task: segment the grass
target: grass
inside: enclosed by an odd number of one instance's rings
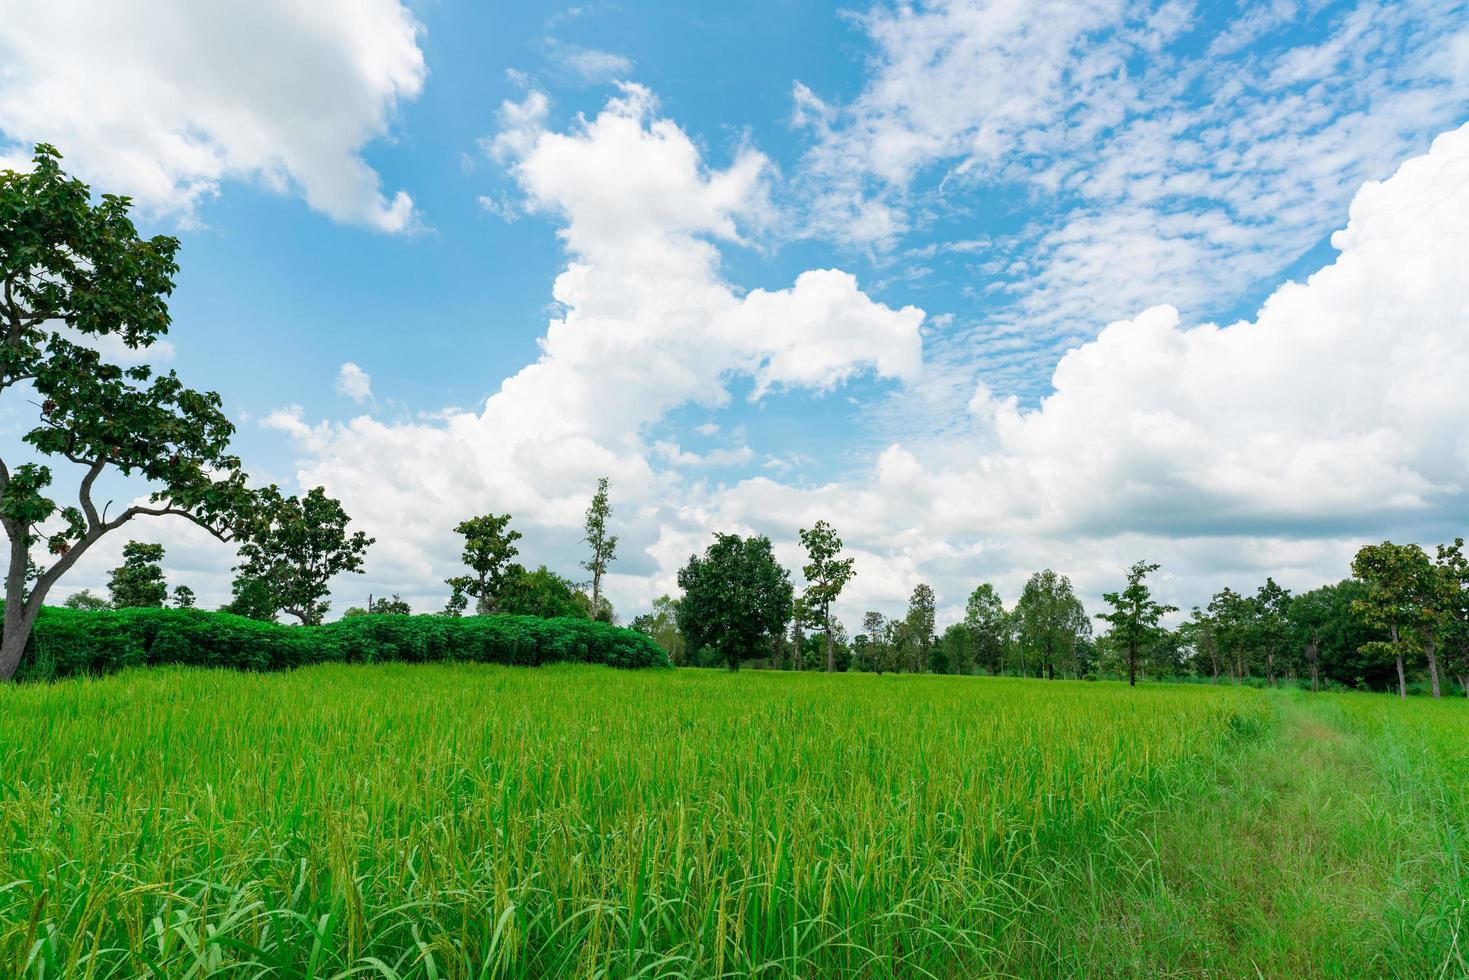
[[[1469,795],[1469,713],[1459,704],[1417,704],[1364,695],[1312,697],[1230,688],[959,678],[689,671],[629,673],[589,667],[327,666],[274,675],[167,669],[0,690],[0,973],[19,976],[463,977],[1137,975],[1465,975],[1458,937],[1469,884],[1459,863]]]

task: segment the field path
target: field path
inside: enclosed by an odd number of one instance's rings
[[[1296,693],[1266,692],[1277,708],[1272,730],[1223,756],[1118,844],[1120,875],[1087,890],[1084,915],[1071,908],[1072,935],[1051,947],[1066,952],[1051,964],[1057,972],[1093,976],[1288,977],[1469,976],[1457,929],[1463,923],[1464,880],[1454,858],[1455,834],[1424,778],[1425,755],[1388,730],[1370,733],[1349,721],[1336,700]]]

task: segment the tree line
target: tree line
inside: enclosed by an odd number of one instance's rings
[[[140,237],[126,197],[100,194],[62,170],[57,149],[40,144],[29,172],[0,169],[0,392],[26,396],[36,419],[22,439],[38,456],[80,468],[68,502],[61,501],[50,464],[0,462],[0,522],[9,544],[0,639],[0,680],[13,676],[42,606],[56,584],[99,540],[136,520],[171,515],[188,520],[239,549],[229,611],[263,620],[286,614],[307,625],[320,623],[329,609],[329,581],[338,574],[360,573],[371,540],[321,487],[290,496],[275,486],[253,487],[229,445],[234,432],[217,393],[191,390],[175,374],[106,358],[106,349],[147,349],[167,333],[179,242],[170,236]],[[1350,579],[1295,596],[1269,579],[1251,593],[1222,590],[1171,630],[1161,623],[1174,608],[1156,601],[1146,579],[1156,564],[1133,564],[1120,590],[1103,595],[1109,611],[1088,616],[1067,577],[1048,569],[1034,574],[1008,609],[992,585],[981,584],[968,596],[962,621],[935,630],[936,593],[924,582],[914,587],[905,616],[863,615],[860,632],[850,635],[832,609],[856,571],[832,525],[822,520],[799,534],[807,559],[799,596],[766,537],[723,534],[678,572],[679,597],[663,596],[633,622],[680,663],[738,665],[755,661],[789,669],[1011,673],[1050,678],[1116,674],[1277,683],[1408,689],[1410,673],[1439,695],[1448,679],[1469,690],[1469,575],[1459,538],[1430,555],[1417,545],[1373,544],[1357,554]],[[585,587],[547,569],[522,566],[509,515],[484,514],[459,522],[464,572],[449,579],[448,616],[507,612],[614,620],[602,586],[617,547],[604,478],[586,514]],[[83,592],[67,601],[73,606],[195,605],[189,587],[165,588],[162,546],[130,540],[104,598]],[[104,473],[142,480],[153,488],[148,500],[117,509],[95,498]],[[407,603],[393,595],[347,613],[409,613]],[[1094,635],[1093,618],[1108,626]]]
[[[981,583],[967,596],[962,619],[936,630],[936,592],[925,582],[914,586],[905,614],[892,617],[868,610],[854,636],[832,615],[832,606],[854,574],[854,561],[841,555],[842,542],[829,522],[799,531],[809,561],[802,569],[807,585],[798,594],[767,537],[719,533],[704,554],[692,556],[677,578],[683,595],[661,597],[630,624],[656,641],[677,665],[738,667],[751,664],[772,669],[1014,675],[1044,678],[1094,679],[1100,675],[1156,679],[1381,690],[1391,687],[1406,697],[1411,674],[1439,698],[1451,679],[1469,698],[1469,565],[1461,538],[1437,547],[1433,558],[1418,545],[1387,542],[1361,547],[1352,564],[1352,577],[1295,595],[1270,578],[1249,593],[1223,588],[1171,629],[1163,620],[1179,609],[1156,599],[1148,578],[1159,565],[1141,560],[1128,568],[1120,589],[1102,594],[1106,611],[1088,615],[1069,578],[1049,568],[1031,575],[1008,608],[993,583]]]
[[[347,527],[350,521],[340,503],[317,488],[301,499],[291,498],[267,521],[252,527],[240,551],[230,600],[220,611],[274,623],[281,614],[294,617],[301,625],[319,625],[330,608],[328,583],[338,572],[362,573],[365,553],[374,540]],[[582,565],[594,576],[588,583],[577,583],[542,566],[530,570],[516,560],[522,535],[510,527],[511,515],[486,514],[461,521],[453,530],[464,538],[460,557],[466,572],[444,580],[451,592],[441,615],[459,618],[467,612],[472,601],[475,615],[511,614],[547,618],[570,617],[615,622],[613,607],[601,591],[601,581],[615,555],[617,537],[606,532],[611,513],[608,480],[602,477],[587,512],[584,538],[592,553]],[[141,608],[193,608],[197,602],[194,590],[182,584],[169,591],[164,570],[165,549],[161,544],[130,541],[123,546],[123,562],[110,573],[106,599],[84,588],[68,597],[63,606],[78,610]],[[350,606],[342,615],[411,615],[411,605],[396,593],[389,597],[369,596],[365,606]]]

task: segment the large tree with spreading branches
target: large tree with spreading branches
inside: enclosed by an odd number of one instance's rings
[[[106,194],[94,201],[89,186],[63,172],[57,149],[39,144],[31,172],[0,171],[0,394],[35,405],[35,423],[22,438],[38,459],[0,460],[0,523],[9,541],[3,633],[0,637],[0,680],[14,675],[42,605],[54,585],[105,535],[140,517],[174,515],[190,520],[223,541],[230,541],[253,501],[237,459],[227,450],[234,428],[222,413],[220,396],[187,388],[172,371],[156,375],[149,366],[114,364],[101,351],[115,348],[146,349],[166,333],[170,323],[167,300],[173,288],[179,242],[170,236],[141,237],[129,217],[129,199]],[[115,510],[97,498],[99,478],[108,471],[152,485],[151,498]],[[71,502],[60,501],[52,468],[64,463],[76,476]],[[37,545],[43,545],[45,566],[37,565]]]

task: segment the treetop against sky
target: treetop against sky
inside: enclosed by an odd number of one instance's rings
[[[1226,585],[1275,580],[1298,591],[1341,576],[1364,541],[1451,541],[1469,507],[1469,327],[1463,232],[1469,211],[1469,9],[1439,0],[1316,3],[864,3],[844,13],[817,3],[587,5],[509,9],[457,4],[263,2],[221,10],[175,0],[121,6],[11,3],[0,11],[0,166],[27,167],[35,142],[53,143],[94,190],[132,195],[142,232],[181,238],[169,340],[138,356],[221,396],[251,478],[298,494],[323,485],[375,542],[351,590],[441,605],[462,544],[449,529],[476,513],[513,513],[526,552],[566,575],[582,560],[584,509],[601,476],[609,476],[619,546],[598,587],[624,616],[648,607],[715,531],[767,534],[800,587],[801,529],[830,520],[856,564],[834,612],[854,624],[866,608],[898,611],[918,581],[933,583],[940,623],[957,620],[975,583],[993,580],[1008,603],[1037,568],[1064,571],[1092,609],[1139,555],[1160,563],[1158,601],[1186,609]],[[149,525],[204,606],[227,600],[233,551],[184,521]],[[59,590],[100,589],[120,559],[123,540],[98,542]],[[0,439],[16,452],[28,418],[8,413]],[[128,502],[142,488],[116,481],[97,495]]]

